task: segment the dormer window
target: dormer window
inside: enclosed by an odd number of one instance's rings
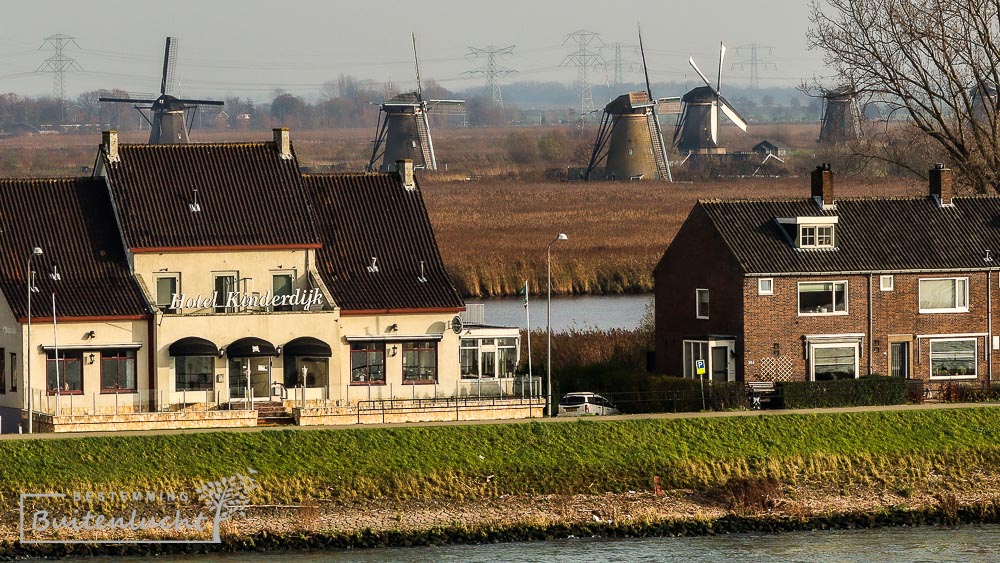
[[[835,230],[839,218],[835,216],[814,216],[808,217],[777,218],[776,221],[794,247],[800,249],[835,249],[837,240]]]
[[[834,235],[833,236],[834,225],[799,225],[799,248],[816,248],[833,247]]]

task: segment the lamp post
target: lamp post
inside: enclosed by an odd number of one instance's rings
[[[55,374],[56,384],[55,397],[55,415],[58,415],[60,411],[60,397],[62,390],[60,382],[59,369],[59,357],[57,333],[56,302],[56,297],[55,284],[53,284],[51,297],[52,309],[53,335],[53,345],[55,361]],[[50,279],[56,282],[61,281],[61,277],[58,271],[57,265],[53,263],[52,271],[49,275]]]
[[[559,241],[567,240],[568,238],[565,234],[559,233],[555,239],[547,245],[547,251],[547,403],[550,417],[554,416],[553,407],[551,367],[551,264],[551,249],[552,245]]]
[[[27,276],[27,317],[26,340],[26,349],[23,355],[23,359],[25,366],[23,373],[25,373],[26,381],[24,386],[24,390],[27,400],[28,434],[33,433],[33,423],[31,366],[31,362],[33,351],[31,345],[31,303],[32,293],[39,291],[34,285],[34,272],[31,268],[32,259],[36,256],[42,255],[44,251],[39,247],[34,247],[27,260],[26,274]]]

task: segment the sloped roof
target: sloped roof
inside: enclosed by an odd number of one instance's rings
[[[923,271],[936,270],[984,269],[1000,262],[1000,197],[982,196],[953,199],[954,207],[940,207],[929,197],[837,199],[836,210],[822,210],[812,199],[701,201],[697,204],[703,209],[744,272],[750,274],[775,273],[868,272],[913,270]],[[775,218],[811,217],[824,215],[837,216],[835,231],[836,248],[829,250],[797,250],[777,223]],[[984,262],[985,250],[991,251],[994,262]]]
[[[0,289],[18,319],[27,317],[27,260],[35,246],[42,248],[44,254],[32,259],[32,269],[36,271],[35,282],[40,291],[33,296],[33,318],[51,318],[51,294],[54,288],[57,296],[57,317],[136,317],[148,314],[146,301],[137,283],[131,275],[114,219],[106,185],[102,178],[63,178],[59,179],[0,179],[0,249]],[[57,265],[62,280],[53,282],[48,276],[53,263]]]
[[[291,158],[282,159],[274,142],[167,145],[123,144],[119,146],[120,161],[112,163],[103,152],[101,156],[118,214],[125,244],[134,251],[176,248],[313,247],[317,244],[316,233],[294,152]],[[195,188],[201,211],[192,213],[188,205],[193,202]]]
[[[304,175],[303,179],[312,199],[322,246],[318,253],[317,264],[319,272],[337,305],[344,311],[365,311],[411,309],[459,309],[465,305],[445,270],[419,188],[405,189],[397,173],[369,174]],[[376,258],[377,272],[371,272],[372,258]],[[420,281],[422,260],[424,264],[423,276],[427,281]]]

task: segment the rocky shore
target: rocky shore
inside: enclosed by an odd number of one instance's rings
[[[6,512],[0,558],[48,557],[102,555],[334,549],[537,540],[574,536],[628,537],[694,535],[876,527],[906,525],[950,525],[1000,522],[1000,490],[985,483],[929,488],[923,491],[893,491],[863,486],[848,491],[806,487],[779,486],[766,494],[742,495],[729,491],[697,492],[683,490],[590,495],[505,496],[494,498],[457,500],[372,500],[342,503],[334,501],[289,505],[251,507],[245,516],[223,525],[222,544],[149,544],[115,545],[59,544],[23,545],[17,542],[17,510]]]

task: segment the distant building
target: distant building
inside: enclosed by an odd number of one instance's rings
[[[993,356],[1000,346],[994,310],[1000,310],[998,257],[1000,253],[1000,196],[959,198],[953,196],[951,171],[941,166],[931,169],[929,194],[922,197],[836,198],[832,172],[823,166],[812,173],[812,198],[791,199],[699,200],[655,269],[657,368],[666,373],[693,378],[696,360],[705,360],[710,378],[723,381],[779,381],[853,378],[872,373],[923,380],[933,386],[953,382],[986,383],[1000,371]]]
[[[751,150],[755,153],[766,156],[767,155],[771,155],[783,158],[789,155],[790,151],[787,147],[768,140],[764,140],[753,146]]]

